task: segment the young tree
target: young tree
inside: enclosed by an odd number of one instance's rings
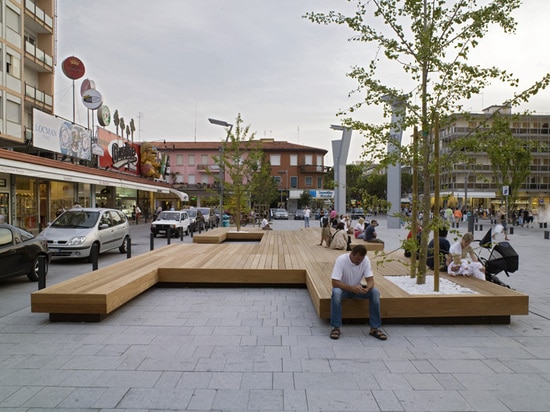
[[[268,208],[270,204],[278,198],[279,194],[277,183],[271,174],[271,166],[269,162],[264,160],[261,163],[258,170],[253,173],[251,183],[251,199],[252,205],[261,205],[265,208]],[[259,210],[256,212],[265,212],[265,210]]]
[[[439,164],[451,161],[442,157],[439,161],[434,161],[434,125],[439,121],[442,126],[452,120],[452,114],[462,112],[462,103],[480,92],[492,82],[499,81],[513,89],[517,89],[518,80],[505,70],[495,67],[482,68],[469,59],[470,52],[478,45],[490,28],[499,26],[505,33],[513,33],[517,24],[510,14],[520,6],[521,0],[456,0],[452,1],[436,0],[349,0],[356,4],[355,14],[349,16],[333,11],[326,13],[307,13],[305,17],[314,23],[346,25],[355,33],[350,40],[372,44],[374,56],[366,67],[354,66],[348,76],[356,80],[358,85],[354,92],[362,94],[360,100],[349,108],[339,112],[345,126],[361,132],[368,139],[364,146],[369,148],[369,155],[378,158],[382,164],[393,164],[398,161],[411,165],[413,151],[410,146],[403,146],[390,135],[391,130],[405,130],[417,125],[419,129],[417,146],[419,178],[423,183],[423,197],[413,195],[414,199],[423,199],[419,209],[430,211],[430,183]],[[399,124],[392,124],[391,119],[381,124],[371,124],[352,117],[361,108],[371,106],[383,106],[385,119],[390,119],[392,104],[397,102]],[[549,83],[550,75],[546,76],[526,90],[515,94],[508,103],[513,106],[526,101]],[[426,259],[429,230],[423,230],[416,277],[418,283],[425,283]],[[398,74],[400,84],[387,84],[388,73]],[[428,218],[424,223],[424,228],[433,229]],[[389,144],[397,148],[390,153],[385,152]]]
[[[249,133],[250,125],[243,127],[243,121],[239,113],[235,122],[235,126],[230,134],[227,143],[223,142],[224,147],[223,156],[214,158],[215,162],[222,165],[225,171],[230,177],[230,181],[220,182],[224,184],[224,192],[232,199],[229,203],[230,207],[230,211],[235,217],[237,231],[240,231],[241,221],[241,215],[245,210],[246,204],[250,197],[251,190],[253,187],[252,175],[260,168],[262,157],[262,152],[258,141],[254,141],[255,133]],[[219,177],[214,177],[219,183]]]
[[[493,174],[501,192],[503,186],[509,186],[510,202],[513,205],[517,199],[520,188],[530,174],[530,168],[532,161],[531,149],[533,148],[533,143],[520,138],[514,137],[510,127],[509,116],[499,115],[493,117],[493,121],[490,127],[476,133],[475,140],[479,143],[481,151],[486,152],[490,158]]]

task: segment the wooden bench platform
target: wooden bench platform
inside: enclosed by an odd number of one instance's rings
[[[52,321],[65,320],[99,321],[130,300],[157,284],[207,285],[261,285],[295,287],[306,287],[319,317],[326,319],[330,318],[331,274],[335,258],[343,252],[319,246],[320,228],[309,228],[296,231],[265,231],[255,228],[247,228],[238,234],[229,228],[219,228],[195,236],[193,244],[176,243],[31,293],[31,311],[49,313]],[[441,322],[452,323],[510,323],[510,315],[528,315],[528,296],[501,286],[471,278],[440,276],[478,293],[465,295],[410,295],[389,280],[387,276],[406,275],[410,272],[399,251],[388,255],[376,251],[369,251],[377,286],[381,293],[381,309],[384,322],[427,323]],[[368,302],[349,300],[344,303],[343,314],[345,319],[368,319]],[[226,240],[247,240],[262,239],[253,243],[231,243]]]

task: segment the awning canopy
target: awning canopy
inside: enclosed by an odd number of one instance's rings
[[[56,180],[68,182],[74,182],[117,187],[160,193],[169,193],[169,188],[155,185],[116,178],[102,176],[98,176],[77,171],[72,171],[43,165],[27,163],[10,159],[2,159],[2,163],[0,166],[0,172],[50,180]]]
[[[472,191],[473,192],[468,191],[467,193],[467,197],[470,198],[477,198],[481,199],[492,198],[490,199],[496,198],[496,193],[490,191],[486,192]],[[453,196],[459,198],[465,198],[465,192],[463,191],[444,191],[440,193],[440,197]]]
[[[189,201],[189,197],[187,193],[176,190],[177,189],[170,188],[169,191],[174,194],[183,202],[187,202]]]

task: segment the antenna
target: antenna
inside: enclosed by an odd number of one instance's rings
[[[300,126],[297,126],[297,142],[299,145],[300,141]]]

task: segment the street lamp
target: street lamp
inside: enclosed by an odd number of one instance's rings
[[[224,214],[223,207],[224,186],[225,180],[225,171],[223,158],[224,154],[224,148],[227,143],[230,136],[233,125],[228,123],[228,122],[211,118],[207,118],[211,124],[217,125],[228,128],[227,135],[225,140],[225,144],[222,144],[220,151],[219,167],[219,171],[220,191],[219,189],[220,197],[219,203],[220,213],[220,219],[222,219]]]

